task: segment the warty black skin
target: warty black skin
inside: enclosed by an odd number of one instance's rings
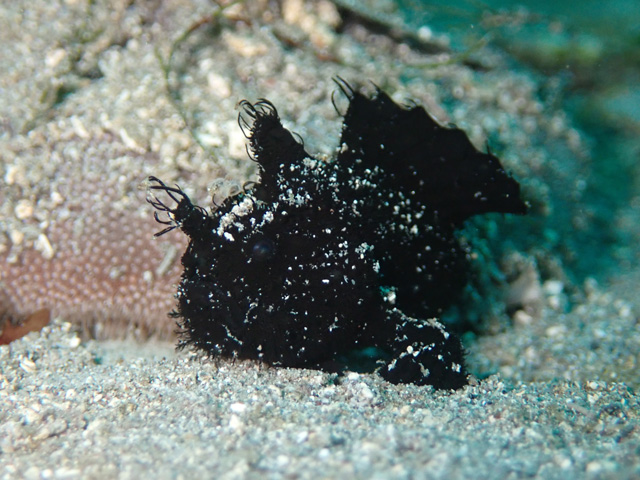
[[[323,162],[310,156],[299,141],[282,125],[274,106],[269,101],[241,102],[240,126],[249,140],[251,152],[260,169],[260,181],[241,194],[228,198],[211,212],[194,205],[182,191],[151,177],[151,191],[164,191],[175,205],[169,206],[152,195],[149,201],[170,219],[155,217],[169,229],[180,228],[191,240],[182,260],[184,271],[177,295],[178,304],[176,314],[181,331],[181,346],[191,344],[216,356],[258,359],[272,365],[336,370],[351,353],[371,347],[384,359],[378,373],[393,383],[412,383],[454,390],[468,383],[461,341],[445,330],[435,317],[456,299],[467,280],[468,253],[453,233],[470,216],[484,212],[526,213],[517,182],[507,175],[495,156],[475,150],[462,130],[440,127],[422,107],[402,108],[378,89],[373,96],[363,95],[339,78],[338,85],[349,100],[336,161]]]

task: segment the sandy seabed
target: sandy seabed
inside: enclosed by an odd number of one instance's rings
[[[624,384],[599,381],[551,381],[514,384],[494,376],[454,393],[434,392],[431,388],[390,384],[373,374],[348,373],[342,377],[306,370],[268,368],[251,362],[212,362],[187,352],[175,355],[171,344],[140,345],[124,342],[81,342],[69,323],[55,325],[1,349],[0,403],[2,407],[0,430],[0,474],[4,478],[368,478],[384,479],[475,478],[633,478],[638,476],[638,397]]]

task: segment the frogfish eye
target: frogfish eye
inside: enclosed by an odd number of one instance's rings
[[[255,260],[260,261],[264,261],[268,260],[274,256],[275,252],[275,244],[271,240],[266,238],[262,238],[254,243],[252,247],[251,255]]]

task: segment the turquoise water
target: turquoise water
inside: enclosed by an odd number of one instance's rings
[[[489,42],[489,47],[504,51],[513,59],[510,68],[526,72],[539,82],[541,100],[548,104],[553,102],[568,113],[570,121],[587,139],[590,157],[587,166],[579,169],[586,182],[586,193],[579,205],[572,201],[565,185],[550,185],[554,214],[544,219],[530,219],[520,238],[514,239],[526,251],[537,244],[554,248],[571,278],[578,282],[589,276],[604,281],[612,276],[637,269],[639,261],[637,243],[640,238],[640,161],[640,1],[629,0],[565,2],[537,0],[517,1],[433,1],[397,0],[398,13],[413,30],[425,25],[436,33],[444,33],[451,38],[453,48],[460,51],[472,48],[481,38]],[[569,173],[577,169],[578,160],[568,152],[559,149],[551,152]],[[578,231],[572,227],[569,217],[576,209],[583,210],[585,229]],[[547,85],[554,85],[553,98],[545,98]]]

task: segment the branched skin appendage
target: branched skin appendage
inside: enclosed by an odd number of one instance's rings
[[[374,348],[384,360],[378,372],[392,383],[413,383],[447,389],[463,387],[468,381],[461,342],[436,320],[441,311],[455,301],[467,278],[467,250],[460,245],[453,232],[468,217],[485,212],[524,213],[526,208],[519,195],[519,184],[505,173],[496,157],[475,150],[461,130],[442,128],[421,107],[401,108],[380,90],[371,98],[351,88],[346,82],[338,78],[337,85],[349,101],[336,161],[323,162],[308,155],[301,140],[282,126],[275,107],[265,99],[252,104],[242,100],[238,122],[249,143],[249,156],[259,164],[260,179],[239,195],[228,198],[210,213],[192,203],[183,191],[150,177],[150,191],[166,194],[174,205],[168,205],[153,195],[148,201],[154,206],[156,218],[165,227],[158,235],[179,227],[191,240],[182,260],[184,270],[178,291],[176,316],[181,330],[181,346],[192,345],[214,355],[260,360],[276,366],[316,368],[335,372],[349,366],[349,359],[359,351]]]
[[[155,208],[154,217],[157,222],[167,227],[153,236],[157,237],[161,236],[176,228],[182,229],[188,236],[192,236],[205,227],[209,219],[209,215],[205,209],[193,204],[187,195],[178,187],[169,187],[156,177],[152,176],[148,179],[150,183],[148,189],[152,192],[160,191],[166,193],[171,200],[177,205],[174,208],[170,207],[156,197],[154,193],[148,196],[147,201]],[[158,213],[167,215],[166,219],[161,219]]]

